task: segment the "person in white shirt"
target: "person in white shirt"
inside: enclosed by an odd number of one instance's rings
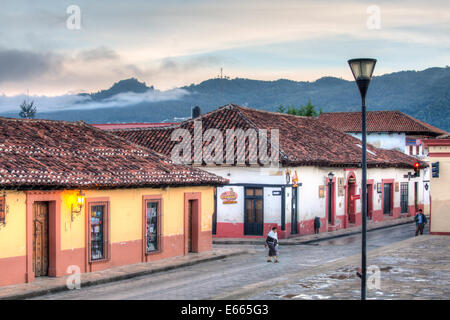
[[[278,243],[277,228],[275,227],[274,226],[268,234],[267,237],[265,244],[265,247],[269,247],[269,251],[267,259],[267,262],[272,262],[272,257],[274,258],[274,262],[277,263],[279,262],[277,258],[278,252],[277,253]]]

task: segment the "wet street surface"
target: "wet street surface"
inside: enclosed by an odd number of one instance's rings
[[[450,299],[450,236],[433,236],[413,239],[401,247],[388,249],[368,257],[368,280],[367,299],[400,299],[404,300],[419,299]],[[331,267],[324,272],[322,271],[310,276],[293,278],[291,282],[283,286],[266,290],[257,294],[246,297],[253,300],[268,299],[299,299],[303,300],[342,299],[360,299],[360,279],[356,274],[359,260],[346,265],[337,267]]]
[[[235,246],[240,248],[244,247],[251,249],[252,253],[199,264],[174,270],[101,285],[83,288],[83,283],[81,289],[42,296],[35,299],[172,299],[211,299],[238,290],[243,287],[257,283],[263,282],[267,279],[288,276],[304,270],[313,270],[317,267],[343,258],[360,254],[361,246],[361,235],[353,235],[305,245],[280,246],[280,264],[266,263],[266,250],[263,245]],[[368,251],[414,237],[415,225],[410,223],[403,225],[369,232],[367,247]],[[291,291],[281,287],[280,292],[265,292],[260,295],[255,295],[252,299],[273,299],[298,297],[303,293],[299,291]],[[355,274],[353,270],[338,270],[337,278]],[[310,289],[316,290],[312,284],[319,283],[318,278],[309,280],[311,284]],[[216,247],[232,247],[235,245],[218,245]]]

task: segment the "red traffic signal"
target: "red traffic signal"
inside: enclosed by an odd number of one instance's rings
[[[415,162],[414,165],[415,176],[418,177],[420,174],[420,164],[417,162]]]

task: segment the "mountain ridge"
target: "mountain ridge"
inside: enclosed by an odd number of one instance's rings
[[[63,120],[83,120],[89,123],[152,122],[171,121],[190,116],[190,111],[193,106],[200,106],[203,113],[232,102],[236,104],[263,110],[274,111],[281,105],[288,106],[293,105],[298,106],[306,104],[309,98],[317,109],[321,108],[323,112],[348,111],[359,111],[361,102],[355,82],[330,76],[311,81],[297,81],[286,79],[281,79],[270,81],[241,78],[214,78],[205,80],[199,83],[180,87],[176,89],[187,93],[183,96],[163,101],[148,101],[117,107],[83,110],[80,103],[80,109],[38,113],[36,117]],[[366,100],[368,110],[398,110],[444,130],[450,131],[450,67],[434,67],[419,71],[410,70],[396,72],[373,77]],[[96,93],[82,94],[90,97],[92,101],[101,101],[114,98],[118,93],[131,92],[137,93],[158,92],[154,88],[134,78],[117,81],[108,89]]]

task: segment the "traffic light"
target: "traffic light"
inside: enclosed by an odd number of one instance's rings
[[[436,163],[432,163],[432,177],[434,178],[438,178],[439,176],[439,162],[434,162]]]
[[[420,164],[418,162],[414,163],[414,165],[415,177],[419,177],[420,175]]]

